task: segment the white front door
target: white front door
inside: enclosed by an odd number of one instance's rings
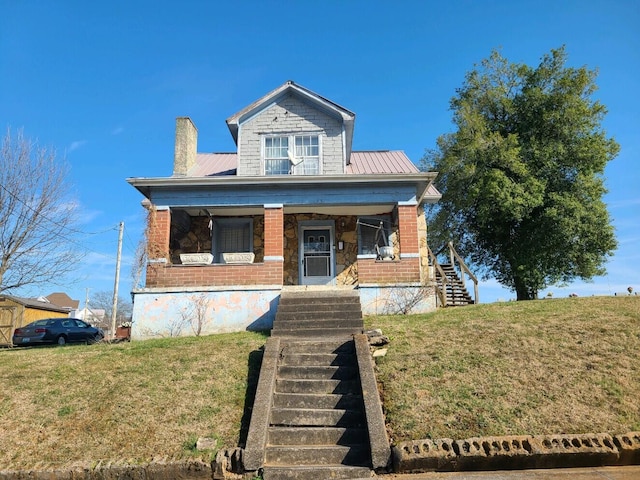
[[[333,283],[335,275],[335,267],[333,233],[334,229],[332,223],[318,224],[315,221],[313,225],[301,225],[300,230],[300,255],[299,253],[300,263],[299,268],[301,285],[324,285]]]

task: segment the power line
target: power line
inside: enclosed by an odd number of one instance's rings
[[[111,230],[117,230],[118,226],[117,225],[108,228],[102,231],[96,232],[86,232],[61,224],[47,216],[46,214],[40,213],[20,198],[14,193],[4,186],[5,185],[0,184],[0,188],[1,188],[7,193],[15,200],[19,202],[34,213],[40,215],[46,220],[55,225],[70,232],[85,235],[97,235],[105,233]]]

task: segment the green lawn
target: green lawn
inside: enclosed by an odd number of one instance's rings
[[[464,438],[477,435],[608,432],[619,433],[640,429],[640,297],[620,298],[584,298],[496,304],[444,310],[425,315],[366,318],[367,328],[381,328],[391,339],[387,356],[376,361],[390,435],[394,441],[427,438]],[[265,336],[247,332],[200,337],[156,340],[120,344],[0,350],[0,465],[5,469],[19,469],[89,465],[112,460],[140,463],[156,458],[178,459],[187,457],[210,458],[213,452],[194,452],[195,439],[202,436],[217,438],[219,447],[234,447],[244,440],[249,412],[244,400],[253,396]]]

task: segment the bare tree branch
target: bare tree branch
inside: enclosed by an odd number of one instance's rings
[[[78,255],[69,240],[76,221],[76,203],[69,198],[68,169],[65,159],[57,159],[54,149],[41,148],[23,136],[20,130],[14,136],[8,128],[0,150],[0,292],[15,290],[23,287],[53,283],[75,269]]]
[[[105,314],[105,327],[103,328],[111,329],[111,320],[113,305],[113,291],[97,291],[92,297],[89,303],[92,308],[104,310]],[[133,306],[131,302],[126,300],[122,297],[118,296],[117,320],[118,324],[131,320]]]

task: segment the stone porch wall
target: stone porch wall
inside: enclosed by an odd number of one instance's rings
[[[301,222],[312,220],[335,220],[335,238],[336,284],[340,286],[354,285],[358,283],[358,252],[357,229],[357,216],[352,215],[334,216],[319,214],[301,214],[284,216],[284,285],[299,285],[299,258],[298,227]],[[397,226],[393,226],[389,241],[394,246],[396,257],[399,253],[397,237]],[[338,242],[343,242],[343,250],[338,249]]]

